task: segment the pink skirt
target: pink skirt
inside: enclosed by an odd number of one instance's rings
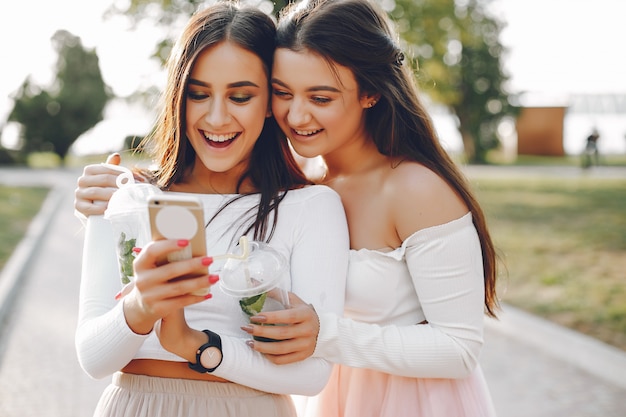
[[[316,398],[296,398],[300,417],[400,417],[404,416],[419,417],[495,417],[495,412],[490,394],[480,366],[469,377],[462,379],[422,379],[396,376],[371,370],[336,365],[327,386]]]

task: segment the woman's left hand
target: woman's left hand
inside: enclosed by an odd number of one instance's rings
[[[82,218],[86,218],[91,215],[100,215],[104,214],[111,196],[118,188],[116,184],[116,180],[120,172],[111,169],[102,164],[91,164],[84,167],[82,175],[78,178],[75,193],[74,208],[77,215]],[[121,159],[119,154],[115,153],[108,156],[105,164],[120,165]]]
[[[251,335],[279,340],[275,342],[264,342],[251,340],[250,346],[255,350],[266,355],[269,360],[276,364],[286,364],[301,361],[311,356],[315,350],[319,329],[319,319],[312,305],[306,303],[290,291],[289,295],[291,308],[279,311],[265,312],[250,318],[251,323],[241,328]],[[270,326],[266,324],[279,324],[276,326]]]

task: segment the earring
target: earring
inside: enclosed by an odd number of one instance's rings
[[[372,101],[367,104],[367,108],[372,108],[377,102],[378,101],[374,100]]]

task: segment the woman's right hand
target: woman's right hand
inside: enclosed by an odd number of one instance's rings
[[[149,334],[158,320],[169,315],[182,308],[205,300],[212,295],[200,296],[191,294],[195,291],[203,290],[211,286],[216,281],[216,277],[208,274],[208,269],[213,260],[209,257],[198,257],[186,260],[170,262],[160,265],[156,262],[169,254],[179,250],[189,244],[189,241],[168,239],[151,242],[143,248],[133,262],[135,280],[131,290],[122,298],[124,305],[124,314],[128,325],[137,334]],[[201,268],[206,268],[207,274],[183,279],[176,279],[183,276],[195,273]]]
[[[278,340],[274,342],[249,341],[249,345],[255,350],[264,354],[272,362],[279,365],[301,361],[311,356],[314,352],[320,327],[319,318],[313,306],[305,302],[293,293],[289,292],[291,308],[269,312],[264,312],[250,318],[251,323],[241,328],[250,335]],[[278,326],[269,326],[265,324],[272,324]]]
[[[92,164],[85,167],[82,174],[78,179],[75,194],[74,206],[76,213],[86,217],[92,215],[102,215],[105,211],[112,195],[117,189],[116,180],[120,172],[108,168],[102,164]],[[106,160],[107,164],[119,165],[121,162],[121,156],[115,153],[108,156]]]

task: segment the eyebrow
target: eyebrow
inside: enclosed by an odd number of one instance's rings
[[[258,88],[260,87],[256,84],[250,81],[239,81],[237,82],[230,83],[226,86],[229,88],[248,87],[254,87]],[[206,83],[202,81],[195,79],[189,79],[188,84],[193,85],[195,85],[205,87],[211,87],[211,83]]]
[[[328,91],[340,93],[341,91],[338,89],[334,87],[330,86],[321,85],[319,86],[315,86],[311,87],[306,90],[307,92]],[[286,84],[279,80],[275,78],[272,78],[271,82],[279,85],[285,88],[289,88]]]

